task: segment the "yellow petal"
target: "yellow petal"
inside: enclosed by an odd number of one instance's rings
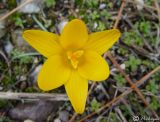
[[[85,44],[88,39],[88,34],[86,26],[84,22],[78,19],[75,19],[73,20],[66,25],[62,31],[62,33],[60,37],[60,40],[61,44],[63,47],[69,49],[67,48],[72,48],[76,49],[80,48]]]
[[[109,67],[107,63],[97,52],[91,51],[85,51],[83,57],[83,58],[79,63],[78,67],[78,71],[80,74],[82,76],[88,79],[89,80],[97,81],[101,81],[107,79],[109,75],[110,71],[109,73]]]
[[[85,49],[93,50],[97,52],[101,55],[105,52],[110,48],[111,48],[113,44],[117,41],[118,41],[119,36],[120,38],[120,34],[119,30],[115,29],[111,29],[113,30],[108,30],[100,32],[93,33],[89,35],[89,39],[87,43],[85,45]]]
[[[67,64],[67,63],[64,58],[59,55],[55,55],[51,57],[47,59],[47,60],[42,67],[38,76],[38,85],[42,90],[46,91],[57,88],[58,87],[62,85],[66,82],[67,82],[71,73],[70,67]]]
[[[37,30],[26,30],[25,32],[24,30],[23,37],[33,48],[34,48],[39,52],[46,57],[49,57],[55,54],[57,54],[61,52],[61,48],[59,44],[58,45],[59,36],[53,33]]]
[[[65,84],[65,88],[68,96],[73,106],[74,110],[78,113],[83,113],[84,111],[87,97],[88,89],[88,81],[79,75],[78,72],[73,70],[70,77],[69,81]]]

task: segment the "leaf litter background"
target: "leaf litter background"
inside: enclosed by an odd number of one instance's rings
[[[90,86],[85,112],[81,115],[77,115],[73,110],[69,101],[46,101],[42,99],[38,101],[18,100],[8,100],[0,99],[0,122],[22,122],[20,121],[31,122],[33,121],[38,122],[65,122],[69,121],[100,122],[133,122],[133,116],[146,117],[157,119],[160,114],[160,65],[160,0],[129,0],[125,1],[117,0],[42,0],[34,0],[9,16],[6,19],[0,20],[0,92],[15,92],[44,93],[37,86],[36,77],[45,59],[39,54],[23,40],[21,34],[24,30],[33,28],[38,29],[45,30],[59,34],[64,24],[68,21],[75,18],[80,18],[84,20],[90,31],[94,32],[114,28],[119,28],[122,33],[120,40],[103,56],[110,65],[111,73],[110,77],[105,81],[97,83],[89,82]],[[4,15],[25,2],[25,0],[0,0],[0,17],[4,16]],[[63,87],[51,91],[48,93],[66,93]]]

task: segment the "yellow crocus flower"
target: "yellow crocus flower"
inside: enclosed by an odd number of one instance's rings
[[[45,91],[51,90],[64,85],[68,96],[73,106],[74,110],[78,113],[83,113],[85,107],[88,90],[88,80],[98,81],[102,81],[108,78],[110,73],[108,63],[100,56],[107,50],[117,41],[120,36],[119,30],[115,29],[107,30],[105,31],[88,34],[87,28],[85,24],[82,20],[78,19],[74,19],[67,24],[62,31],[61,35],[57,35],[53,33],[37,30],[28,30],[24,31],[23,36],[24,39],[39,52],[47,58],[46,61],[42,67],[38,76],[38,84],[39,88]]]

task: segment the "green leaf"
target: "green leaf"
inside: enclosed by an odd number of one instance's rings
[[[154,97],[151,99],[150,105],[152,109],[153,108],[155,110],[156,110],[160,109],[160,103],[158,99]]]
[[[101,104],[99,102],[98,103],[96,99],[93,99],[91,102],[91,111],[96,111],[100,108]]]
[[[106,29],[105,24],[103,22],[99,21],[98,24],[97,30],[100,31],[102,31]]]
[[[55,6],[56,2],[55,0],[45,0],[46,5],[48,8],[54,6]]]
[[[20,50],[15,49],[11,52],[11,55],[12,55],[13,59],[16,57],[18,59],[19,59],[21,64],[26,64],[32,61],[32,56],[29,56],[29,55],[25,55],[26,53],[24,53],[23,51],[20,51]],[[22,55],[24,55],[22,58]],[[21,57],[20,57],[21,56]]]
[[[136,71],[138,67],[138,65],[142,64],[141,63],[141,60],[132,55],[130,55],[129,58],[129,60],[125,62],[126,66],[126,67],[130,67],[132,71]]]
[[[136,32],[133,30],[129,32],[125,32],[124,35],[124,41],[127,45],[131,46],[133,44],[140,46],[143,46],[144,44],[140,36],[138,36]]]
[[[124,77],[122,75],[118,74],[117,73],[114,77],[114,79],[115,79],[118,86],[125,86],[126,81]]]
[[[87,6],[90,7],[98,7],[99,0],[87,0],[85,1]]]
[[[158,93],[158,84],[155,83],[155,80],[150,80],[148,85],[146,87],[147,90],[150,91],[154,94]]]
[[[99,18],[101,16],[96,12],[98,11],[94,11],[91,15],[91,18],[94,20]]]

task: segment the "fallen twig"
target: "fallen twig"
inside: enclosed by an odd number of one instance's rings
[[[0,99],[16,100],[25,100],[36,101],[41,99],[45,100],[56,101],[66,101],[68,100],[68,96],[67,98],[66,94],[49,93],[21,93],[5,92],[0,92]]]
[[[34,0],[26,0],[26,1],[15,8],[9,12],[0,17],[0,21],[4,20],[5,19],[10,16],[10,15],[14,13],[27,4],[33,1]]]
[[[118,13],[118,16],[117,17],[113,28],[117,28],[117,27],[122,16],[122,13],[124,8],[126,4],[126,1],[124,0],[122,0],[122,3],[120,9]]]

